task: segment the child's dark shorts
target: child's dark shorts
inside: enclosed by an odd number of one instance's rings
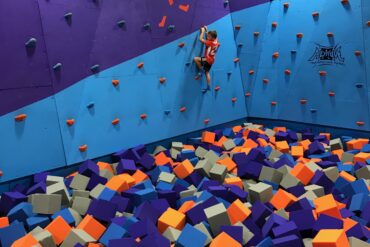
[[[205,57],[202,57],[201,60],[201,65],[202,65],[204,70],[207,72],[209,72],[212,66],[212,65],[207,62]]]

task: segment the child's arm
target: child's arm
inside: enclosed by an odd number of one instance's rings
[[[201,29],[199,38],[200,42],[204,43],[207,41],[204,39],[205,29],[203,26]]]

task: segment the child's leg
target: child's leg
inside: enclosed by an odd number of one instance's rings
[[[194,61],[196,64],[199,70],[203,69],[202,68],[201,59],[201,57],[194,57]]]
[[[211,78],[210,73],[211,72],[207,71],[205,73],[208,87],[210,87],[211,82]]]

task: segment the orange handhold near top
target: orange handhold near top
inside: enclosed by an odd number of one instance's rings
[[[81,152],[85,152],[87,149],[87,145],[86,144],[81,146],[80,145],[79,150]]]
[[[276,101],[272,101],[271,104],[272,106],[276,106],[277,104],[277,102]]]
[[[269,83],[269,79],[263,79],[263,83],[265,84]]]
[[[142,119],[146,119],[147,118],[147,114],[141,114],[140,117]]]
[[[236,29],[234,30],[240,30],[241,28],[241,26],[240,25],[236,25],[234,28]]]
[[[117,118],[112,121],[112,125],[116,125],[121,121],[119,120],[121,119]]]
[[[186,111],[186,107],[181,107],[179,111],[181,112],[185,112]]]
[[[179,9],[185,12],[188,12],[190,5],[189,4],[185,5],[180,4],[179,7]]]
[[[205,119],[204,122],[204,124],[208,124],[210,121],[210,119]]]
[[[220,86],[216,86],[214,90],[217,91],[221,90],[220,89]]]
[[[112,79],[112,83],[114,86],[118,86],[119,84],[119,80],[114,79],[113,81]]]
[[[297,33],[296,37],[298,38],[302,38],[303,37],[303,33]]]
[[[278,23],[276,22],[272,22],[272,27],[276,28],[278,25]]]
[[[367,21],[367,26],[370,27],[370,21]]]
[[[66,119],[66,123],[68,126],[72,126],[75,122],[75,120],[73,119],[68,119],[67,121]]]
[[[362,55],[361,51],[358,50],[353,53],[357,56],[361,56]]]
[[[274,52],[272,56],[274,57],[272,58],[278,58],[279,56],[279,52]]]
[[[305,99],[301,99],[300,102],[302,104],[306,104],[307,102],[307,100]]]
[[[328,32],[327,35],[329,37],[333,37],[334,35],[334,33],[330,32]]]
[[[159,80],[160,83],[162,84],[166,82],[166,78],[165,77],[161,77]]]
[[[250,97],[251,95],[251,93],[250,92],[246,92],[245,95],[246,97]]]
[[[79,229],[83,230],[95,239],[99,239],[102,236],[106,229],[107,228],[103,225],[97,220],[90,215],[87,214],[83,219],[78,225],[76,228]]]
[[[312,15],[314,17],[318,17],[319,16],[319,12],[313,12]]]
[[[213,239],[209,246],[210,247],[226,247],[224,246],[231,247],[242,247],[242,245],[237,241],[226,233],[224,232],[222,232]]]
[[[253,75],[254,74],[254,70],[249,70],[249,75]]]
[[[331,91],[329,92],[329,96],[333,97],[334,95],[335,97],[335,93]]]
[[[215,142],[216,134],[214,132],[204,131],[202,134],[202,142],[213,144]]]
[[[355,123],[359,126],[362,126],[366,123],[362,121],[358,121]]]
[[[170,226],[178,230],[182,230],[185,225],[186,216],[182,213],[171,208],[169,208],[159,217],[158,222],[158,228],[161,233],[162,233]]]
[[[316,235],[312,241],[312,246],[315,247],[324,247],[328,246],[343,247],[350,247],[350,246],[345,230],[341,229],[321,229]]]
[[[178,178],[183,179],[190,175],[194,170],[194,168],[191,162],[187,159],[186,159],[178,165],[173,169],[174,172]]]
[[[349,4],[349,0],[341,0],[341,3],[345,5]]]
[[[234,58],[234,63],[237,63],[241,60],[239,58]]]
[[[259,36],[260,32],[254,32],[254,36],[256,37]]]
[[[290,172],[290,174],[294,176],[299,180],[300,180],[303,185],[307,185],[310,182],[314,175],[314,172],[304,164],[302,163],[298,163]]]
[[[326,76],[327,74],[327,72],[325,71],[319,71],[319,75],[322,76]]]
[[[142,62],[137,65],[137,66],[139,69],[143,67],[144,66],[144,62]]]
[[[162,28],[164,27],[166,22],[167,16],[163,16],[161,22],[157,25]]]
[[[289,8],[289,2],[288,4],[287,2],[283,4],[284,8]]]
[[[19,122],[24,120],[25,118],[26,120],[27,115],[25,114],[19,114],[21,115],[17,115],[15,118],[16,121]]]
[[[170,6],[172,6],[174,4],[174,0],[168,0]]]
[[[186,43],[182,42],[178,44],[178,48],[179,46],[181,48],[185,46],[185,44]]]
[[[45,230],[49,231],[52,236],[55,243],[56,244],[58,245],[62,243],[69,234],[72,228],[71,227],[61,216],[59,216],[53,220],[49,225],[45,227]]]
[[[238,100],[236,99],[238,98],[234,97],[230,100],[234,103]]]
[[[286,207],[295,202],[299,199],[293,195],[294,194],[289,193],[282,189],[279,189],[274,195],[271,199],[270,202],[277,210],[286,208]]]
[[[227,213],[229,217],[231,224],[234,224],[238,222],[238,221],[242,222],[250,216],[251,212],[251,210],[243,204],[243,202],[238,199],[237,198],[227,209]]]
[[[287,75],[290,75],[291,73],[292,72],[288,69],[287,69],[283,72]]]

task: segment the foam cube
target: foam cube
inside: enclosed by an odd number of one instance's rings
[[[69,193],[64,183],[60,182],[59,182],[51,185],[47,186],[46,191],[48,195],[53,195],[53,194],[62,196],[62,205],[69,205],[71,198]]]
[[[288,172],[285,176],[284,174],[282,181],[280,183],[281,186],[286,189],[296,186],[302,183],[301,182],[301,181],[293,175],[289,173]]]
[[[340,247],[348,247],[350,246],[346,235],[344,230],[332,229],[324,229],[319,231],[319,232],[315,237],[312,242],[313,247],[331,246]]]
[[[272,186],[265,183],[259,182],[259,183],[251,185],[248,190],[250,199],[251,202],[253,203],[257,201],[260,201],[264,203],[270,201],[270,200],[273,196],[272,190]]]
[[[209,172],[211,179],[217,180],[222,182],[222,180],[223,182],[227,173],[227,168],[224,166],[216,164],[214,164]]]
[[[3,228],[0,228],[0,238],[1,246],[11,246],[14,241],[26,235],[26,231],[22,222],[15,222],[10,225]]]
[[[231,223],[227,213],[227,211],[225,207],[222,203],[220,203],[204,209],[204,212],[206,216],[212,232],[215,237],[220,231],[220,227],[223,225],[230,225]]]
[[[78,174],[74,176],[70,185],[70,189],[71,188],[78,190],[85,190],[89,182],[89,177],[83,176],[85,175]]]
[[[69,234],[69,233],[72,229],[66,221],[60,216],[59,216],[51,222],[45,229],[45,230],[49,231],[52,236],[55,243],[56,244],[58,245],[62,243]]]
[[[189,160],[186,160],[182,162],[175,167],[174,170],[173,170],[177,177],[178,177],[182,179],[188,176],[194,171],[194,167],[193,166]]]
[[[179,237],[181,233],[182,232],[172,227],[168,227],[163,234],[163,236],[167,238],[171,243],[176,242]]]
[[[195,167],[195,170],[201,174],[203,176],[210,176],[210,171],[212,168],[213,164],[209,161],[206,159],[198,161],[198,162]]]
[[[18,192],[3,192],[0,199],[0,212],[7,214],[10,210],[12,208],[16,205],[22,202],[26,201],[27,197],[24,195]]]
[[[187,247],[187,246],[202,247],[204,246],[207,239],[207,236],[196,228],[188,224],[187,223],[181,232],[181,233],[176,243],[176,246]]]
[[[49,231],[41,229],[39,231],[32,233],[31,233],[36,240],[44,247],[56,247],[56,245],[53,238],[52,234]]]
[[[280,209],[286,208],[286,207],[295,202],[298,200],[295,196],[287,192],[282,189],[279,189],[271,199],[270,202],[275,208],[279,210]]]
[[[106,229],[106,227],[99,222],[90,215],[86,215],[77,227],[77,229],[81,229],[82,230],[88,234],[94,239],[97,240],[102,236]]]
[[[109,244],[110,240],[115,239],[120,239],[128,235],[127,231],[122,227],[114,223],[111,223],[100,239],[100,240],[98,241],[107,246],[111,246]]]
[[[60,194],[53,194],[49,195],[45,194],[34,194],[30,196],[31,200],[33,213],[38,214],[53,214],[61,209],[62,199],[62,195]]]
[[[47,175],[46,180],[46,185],[49,186],[56,183],[64,183],[64,178],[62,177],[57,176]]]
[[[259,180],[262,181],[267,181],[275,183],[280,184],[281,181],[283,177],[283,174],[279,171],[273,168],[267,166],[263,166],[261,172],[259,176]]]
[[[67,237],[63,242],[61,245],[61,247],[65,247],[74,246],[79,243],[80,244],[83,246],[90,242],[94,242],[97,241],[84,231],[80,229],[72,229]]]
[[[169,208],[159,217],[158,222],[158,228],[161,233],[163,233],[167,228],[171,226],[172,227],[179,230],[182,230],[185,225],[185,214],[182,213],[171,208]]]
[[[229,217],[230,221],[231,224],[233,225],[238,222],[242,222],[251,214],[251,210],[244,204],[238,199],[237,198],[227,209],[227,213]]]
[[[222,232],[211,242],[210,247],[221,247],[225,246],[232,247],[242,247],[242,245],[241,244],[226,233],[224,232]]]
[[[289,172],[298,179],[302,184],[306,185],[310,182],[314,175],[314,172],[304,164],[303,163],[299,163]]]

